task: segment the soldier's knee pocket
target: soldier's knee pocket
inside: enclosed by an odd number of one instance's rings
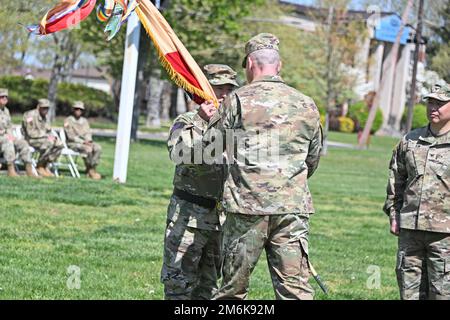
[[[448,256],[436,261],[433,270],[430,274],[430,291],[437,296],[446,297],[450,297],[450,256]]]

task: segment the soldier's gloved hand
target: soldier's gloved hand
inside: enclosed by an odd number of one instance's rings
[[[56,137],[52,135],[48,135],[48,139],[50,142],[54,142],[56,139]]]
[[[198,111],[198,115],[204,120],[209,122],[209,121],[213,115],[217,112],[217,109],[212,101],[207,101],[203,103],[202,103]]]
[[[399,234],[399,227],[398,222],[395,216],[394,216],[390,218],[390,231],[392,235],[398,236]]]
[[[13,142],[15,141],[15,137],[13,135],[9,134],[5,137],[10,141]]]

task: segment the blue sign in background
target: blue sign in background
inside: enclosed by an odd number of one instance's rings
[[[399,16],[395,15],[391,15],[381,19],[379,24],[375,30],[375,39],[382,41],[390,42],[394,43],[398,34],[402,22]],[[400,41],[401,44],[406,44],[408,39],[411,32],[411,27],[405,27]]]

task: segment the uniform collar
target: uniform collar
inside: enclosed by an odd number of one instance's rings
[[[284,80],[280,77],[282,76],[275,75],[273,76],[264,76],[252,81],[252,83],[263,82],[275,82],[284,83]]]
[[[445,144],[450,143],[450,131],[445,134],[439,136],[435,136],[432,132],[429,125],[426,128],[419,137],[419,140],[430,144]]]

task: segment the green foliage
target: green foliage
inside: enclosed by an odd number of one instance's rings
[[[427,117],[427,107],[422,104],[418,104],[414,106],[413,112],[413,116],[412,129],[415,129],[420,128],[426,126],[429,122],[428,118]],[[402,122],[406,124],[407,118],[408,110],[406,107],[402,117]]]
[[[450,70],[449,66],[450,56],[450,2],[446,1],[445,7],[438,11],[441,19],[436,19],[434,20],[439,21],[444,22],[432,28],[433,30],[433,35],[432,39],[427,47],[427,50],[429,54],[429,58],[431,62],[431,69],[435,71],[448,82],[450,82]]]
[[[354,120],[355,124],[355,130],[361,130],[365,127],[368,117],[369,113],[369,109],[364,101],[360,101],[349,107],[349,111],[348,116]],[[374,133],[380,129],[382,125],[383,121],[383,115],[382,110],[378,108],[374,122],[372,128],[371,133]]]
[[[56,107],[57,114],[66,115],[70,113],[72,103],[77,100],[81,100],[85,103],[87,116],[97,116],[110,117],[114,112],[112,98],[105,92],[78,84],[60,83],[58,87],[57,109]],[[4,87],[9,89],[9,103],[8,105],[13,113],[24,112],[35,107],[39,98],[47,97],[48,85],[48,81],[41,79],[31,80],[18,76],[5,76],[0,78],[0,87]]]
[[[181,40],[199,64],[202,65],[209,63],[221,63],[228,64],[237,69],[240,65],[243,54],[243,49],[246,39],[245,35],[244,18],[250,15],[257,8],[266,1],[264,0],[248,0],[244,1],[236,0],[180,0],[178,1],[171,1],[167,10],[163,12],[167,20]]]

